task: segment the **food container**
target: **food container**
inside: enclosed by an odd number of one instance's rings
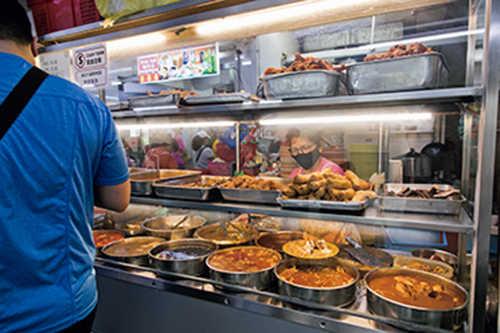
[[[279,292],[282,295],[301,299],[326,305],[342,307],[352,304],[356,299],[356,284],[360,277],[356,268],[348,263],[342,262],[334,258],[314,260],[310,260],[294,258],[290,258],[285,260],[276,266],[274,270],[275,275],[278,280]],[[355,279],[353,281],[345,285],[337,287],[327,288],[305,286],[290,282],[281,277],[281,273],[285,270],[293,267],[302,268],[304,269],[318,267],[341,267],[350,275]]]
[[[104,256],[114,260],[136,265],[145,266],[149,266],[149,260],[148,256],[150,249],[159,244],[166,242],[163,238],[143,236],[139,236],[137,237],[127,238],[123,240],[114,242],[107,245],[101,250]]]
[[[218,186],[204,188],[198,187],[180,187],[179,185],[187,184],[198,181],[204,182],[210,181],[210,178],[214,178],[213,176],[194,176],[180,179],[170,180],[163,182],[157,182],[152,185],[155,193],[159,197],[190,200],[201,201],[210,201],[217,200],[222,198]],[[222,177],[215,177],[220,178]]]
[[[197,96],[190,95],[183,97],[179,100],[179,105],[184,105],[188,106],[192,105],[194,106],[199,105],[216,104],[237,103],[241,103],[249,101],[253,101],[257,102],[260,100],[257,98],[252,96],[248,93],[243,93],[226,93],[213,95]]]
[[[149,169],[143,168],[137,168],[129,167],[129,174],[131,175],[139,173],[151,171]]]
[[[171,180],[184,178],[202,173],[199,171],[180,170],[168,169],[162,169],[160,170],[148,170],[150,171],[130,175],[131,193],[133,195],[137,195],[148,196],[153,194],[152,184],[157,181],[163,181],[169,179]]]
[[[336,71],[320,70],[311,70],[307,71],[302,71],[278,74],[268,75],[259,77],[263,84],[264,94],[267,99],[285,99],[314,98],[334,96],[339,95],[339,88],[342,75]]]
[[[128,98],[129,106],[132,108],[144,107],[157,106],[175,106],[179,98],[179,94],[160,94],[162,95],[143,96]]]
[[[284,200],[279,198],[278,201],[282,207],[286,208],[306,210],[328,210],[339,211],[358,212],[362,211],[367,208],[370,204],[372,200],[366,199],[360,202],[340,202],[321,200],[306,200],[288,199]]]
[[[451,330],[455,330],[460,328],[466,320],[467,316],[468,293],[463,287],[452,281],[441,276],[415,270],[396,268],[384,268],[369,272],[364,279],[367,290],[367,298],[368,310],[372,313],[377,315],[400,320]],[[423,278],[437,283],[456,292],[464,298],[465,302],[459,306],[448,309],[440,310],[436,310],[408,305],[393,300],[377,293],[370,287],[369,283],[377,278],[387,276],[395,276],[400,275],[412,277]]]
[[[124,238],[124,234],[118,231],[114,230],[93,230],[93,237],[95,246],[96,256],[101,256],[102,254],[102,248],[108,244],[119,240],[123,240]]]
[[[303,239],[305,233],[296,231],[280,231],[276,232],[268,232],[259,234],[255,241],[255,245],[275,250],[276,251],[283,252],[283,245],[290,241],[294,240]]]
[[[451,266],[455,266],[458,264],[458,260],[457,256],[451,253],[437,249],[416,249],[411,252],[411,253],[414,257],[428,259],[436,261],[441,261],[446,263]]]
[[[390,211],[440,214],[454,215],[459,214],[462,204],[466,201],[464,197],[460,200],[432,199],[418,199],[378,195],[380,210]],[[433,184],[385,184],[381,189],[381,193],[392,191],[396,193],[407,187],[413,189],[428,190]],[[441,190],[446,191],[450,191],[454,189],[452,186],[442,184],[438,184]]]
[[[281,191],[268,191],[264,190],[242,189],[232,189],[220,188],[220,191],[224,200],[230,201],[245,202],[257,203],[266,204],[278,205],[278,199],[281,195]]]
[[[200,276],[205,275],[208,271],[205,261],[208,256],[218,249],[218,246],[214,243],[202,240],[192,239],[182,239],[180,240],[172,240],[158,245],[152,248],[149,252],[149,256],[153,266],[160,270],[188,275]],[[175,258],[171,259],[163,258],[158,258],[157,255],[164,251],[171,250],[184,250],[192,252],[190,256],[185,258]],[[196,253],[196,250],[201,250],[199,254]]]
[[[180,225],[174,229],[169,230],[184,218],[184,215],[179,215],[177,216],[160,216],[151,218],[144,221],[141,225],[150,235],[164,238],[168,240],[173,240],[191,237],[197,228],[201,227],[206,221],[204,218],[197,216],[190,216]]]
[[[328,247],[330,251],[326,253],[317,253],[313,255],[312,253],[304,253],[307,251],[302,251],[308,241],[304,239],[293,240],[288,242],[283,245],[283,250],[288,256],[301,259],[308,259],[306,260],[315,259],[324,259],[333,257],[338,254],[339,248],[333,244],[322,240],[318,240],[324,243]]]
[[[433,53],[424,54],[402,57],[377,61],[357,63],[348,66],[348,85],[350,93],[355,94],[375,93],[425,89],[443,88],[447,86],[448,78],[450,72],[441,54]]]
[[[194,234],[194,237],[213,242],[220,246],[228,246],[239,245],[244,244],[251,241],[255,239],[259,234],[258,230],[251,226],[246,223],[236,221],[231,223],[235,225],[239,228],[247,232],[251,235],[251,239],[247,239],[238,237],[238,231],[229,225],[226,226],[228,237],[226,235],[220,224],[216,223],[202,227],[196,230]]]
[[[271,287],[275,280],[273,272],[274,267],[283,259],[279,252],[273,250],[255,246],[241,246],[239,247],[233,247],[216,251],[206,259],[206,263],[210,270],[210,274],[212,279],[230,284],[242,286],[259,290],[265,289]],[[251,253],[259,252],[257,253],[262,253],[269,258],[273,258],[276,263],[274,265],[255,271],[248,272],[240,271],[234,271],[222,269],[214,266],[214,263],[218,257],[233,251],[243,253],[242,251],[247,251]],[[239,254],[238,257],[242,257]],[[235,260],[236,263],[239,260]]]
[[[443,262],[427,259],[408,256],[400,256],[396,255],[398,256],[394,256],[394,261],[393,266],[397,268],[403,268],[421,270],[417,268],[409,267],[407,266],[413,262],[417,262],[417,263],[427,267],[427,269],[422,270],[430,273],[437,274],[449,279],[453,279],[454,272],[453,267]],[[439,267],[443,271],[441,272],[432,271]]]
[[[146,232],[139,225],[147,218],[157,215],[163,215],[168,209],[158,206],[131,203],[124,212],[117,212],[106,210],[103,227],[106,229],[116,229],[128,236],[133,236]],[[123,228],[128,224],[138,224],[140,228]]]

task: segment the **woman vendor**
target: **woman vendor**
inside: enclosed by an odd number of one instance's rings
[[[307,132],[301,133],[297,128],[292,128],[286,133],[286,138],[290,145],[289,151],[292,157],[299,165],[299,167],[293,170],[290,175],[291,178],[298,174],[305,175],[324,170],[330,168],[333,173],[344,175],[342,168],[338,165],[321,156],[321,152],[323,151],[324,143],[318,132]]]

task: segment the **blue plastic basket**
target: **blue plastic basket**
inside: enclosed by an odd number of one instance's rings
[[[386,227],[385,230],[387,235],[385,244],[387,248],[410,251],[412,248],[442,248],[448,245],[446,236],[444,232],[408,229],[402,228]]]

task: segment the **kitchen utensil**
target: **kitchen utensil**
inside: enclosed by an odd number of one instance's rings
[[[185,216],[181,216],[160,216],[152,218],[146,220],[141,224],[142,228],[146,230],[150,235],[158,237],[162,237],[167,240],[171,240],[185,238],[192,236],[196,229],[200,227],[205,223],[205,219],[201,217],[197,216],[189,216],[185,222],[182,228],[171,230],[171,226],[173,226],[179,222]]]
[[[188,214],[172,227],[171,226],[170,230],[173,230],[180,226],[181,224],[185,222],[188,218],[194,214],[195,213],[190,213]]]
[[[345,240],[355,248],[346,248],[345,250],[350,254],[357,260],[363,264],[369,266],[375,267],[384,266],[384,263],[377,258],[371,254],[359,244],[350,237],[346,237]]]
[[[403,170],[403,183],[425,183],[430,181],[432,175],[431,170],[431,160],[427,155],[418,153],[411,147],[410,152],[398,158],[402,160]]]

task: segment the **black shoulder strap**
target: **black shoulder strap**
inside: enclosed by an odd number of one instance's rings
[[[197,163],[199,159],[201,156],[201,155],[206,148],[207,148],[209,147],[205,146],[202,148],[201,149],[197,155],[195,162]]]
[[[0,140],[1,140],[35,93],[49,74],[34,66],[33,66],[10,93],[0,106]]]

